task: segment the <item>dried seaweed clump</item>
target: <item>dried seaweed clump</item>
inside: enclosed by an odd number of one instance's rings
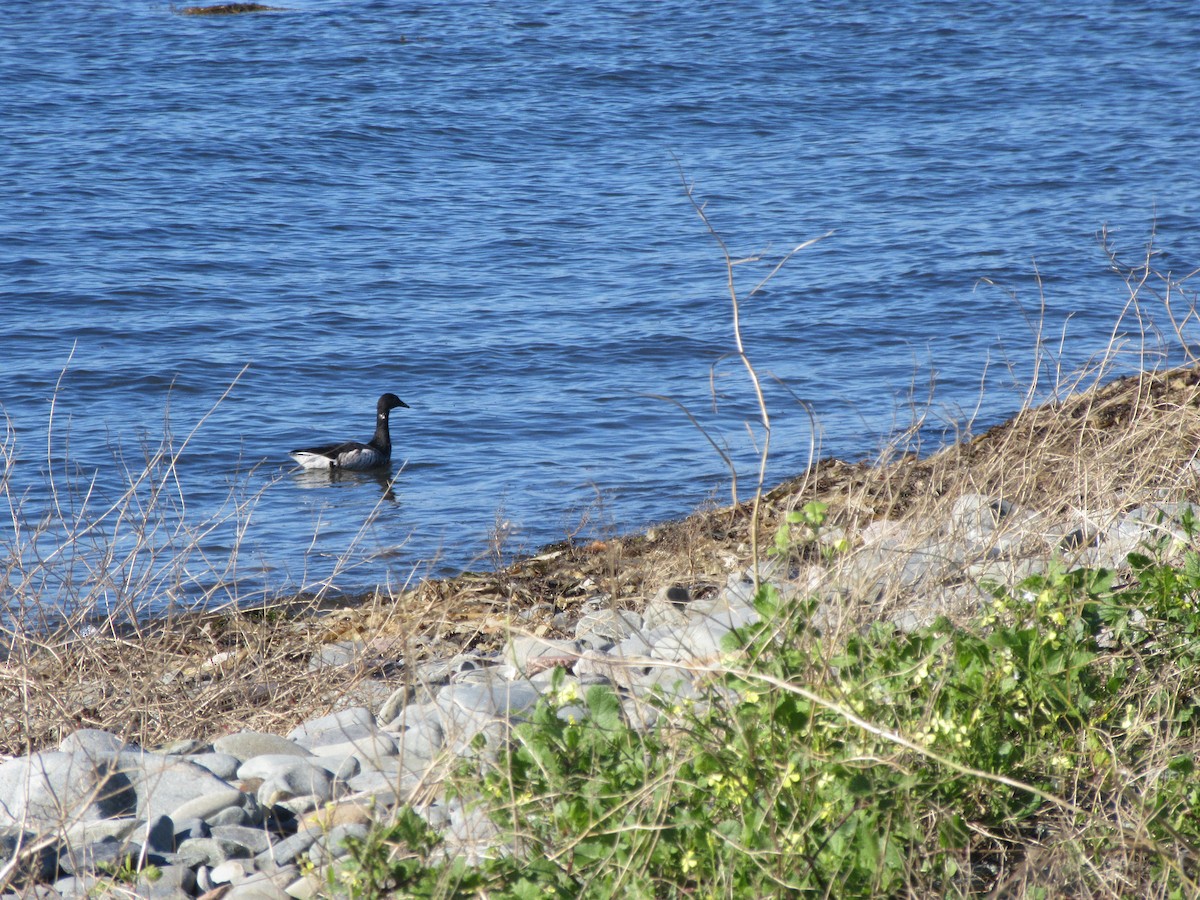
[[[257,12],[280,11],[284,9],[257,3],[229,3],[209,6],[194,6],[182,8],[176,11],[182,15],[228,15]]]

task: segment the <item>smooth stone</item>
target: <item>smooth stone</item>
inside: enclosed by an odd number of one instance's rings
[[[58,861],[59,867],[66,873],[77,876],[94,872],[103,867],[113,871],[124,868],[141,855],[141,845],[108,837],[99,841],[69,848],[67,852],[60,855]]]
[[[175,864],[159,867],[159,876],[152,881],[144,876],[140,877],[135,887],[137,896],[149,900],[181,900],[192,896],[196,886],[196,878],[194,870],[187,866]]]
[[[721,643],[723,638],[730,633],[730,629],[715,621],[704,620],[691,623],[660,639],[654,646],[654,656],[667,661],[696,660],[713,660],[722,654]]]
[[[254,796],[246,794],[246,800],[251,809],[241,806],[231,806],[216,813],[209,817],[208,824],[212,827],[250,827],[261,821],[261,817],[258,813],[262,810]]]
[[[214,751],[232,756],[243,762],[254,757],[270,755],[288,755],[302,757],[309,755],[306,749],[285,738],[275,735],[251,731],[243,731],[238,733],[222,736],[213,742]]]
[[[175,827],[174,842],[177,849],[179,843],[190,838],[211,837],[211,829],[207,822],[199,818],[193,818],[177,823]]]
[[[528,635],[519,635],[511,638],[505,647],[505,660],[519,673],[525,672],[532,666],[536,667],[538,660],[567,660],[572,661],[580,655],[582,648],[578,641],[544,638]],[[564,664],[569,667],[570,661]]]
[[[368,644],[364,641],[342,641],[324,645],[310,657],[308,664],[309,671],[314,672],[320,669],[361,666],[365,663],[364,655]]]
[[[907,542],[912,542],[909,526],[895,520],[883,518],[871,522],[862,528],[858,535],[859,543],[863,546],[870,546],[884,544],[894,547]]]
[[[957,498],[952,505],[948,525],[949,533],[956,535],[961,535],[970,542],[977,542],[987,537],[1012,510],[1012,504],[1007,501],[995,499],[979,493],[966,493]]]
[[[178,822],[186,822],[193,819],[207,820],[223,810],[233,807],[244,807],[248,795],[224,783],[222,787],[207,794],[182,803],[169,813],[172,820]]]
[[[366,772],[351,780],[348,785],[355,794],[372,798],[378,806],[391,807],[408,798],[411,794],[423,781],[422,774],[389,774],[377,772]]]
[[[374,732],[342,743],[314,745],[312,749],[315,756],[327,760],[331,758],[343,759],[352,756],[359,756],[369,760],[385,756],[394,756],[398,752],[395,741],[384,732]]]
[[[665,635],[672,633],[674,627],[680,627],[686,624],[687,618],[680,619],[677,626],[664,626],[658,627],[634,634],[608,649],[607,654],[619,659],[628,658],[645,658],[651,656],[655,642]],[[580,674],[577,663],[576,674]]]
[[[312,872],[294,881],[285,888],[286,893],[295,900],[312,900],[323,895],[328,889],[327,881],[321,873]]]
[[[1011,587],[1033,575],[1042,573],[1048,563],[1049,557],[1040,558],[1034,557],[1026,558],[1022,557],[1015,559],[988,559],[968,565],[964,571],[971,581],[980,585],[992,584]],[[983,593],[984,598],[990,599],[990,594]]]
[[[369,740],[373,736],[378,733],[378,726],[373,722],[369,724],[352,724],[345,727],[318,733],[311,738],[307,746],[314,755],[320,755],[323,747],[336,747],[359,741]]]
[[[265,779],[258,789],[256,798],[263,807],[271,807],[283,801],[312,796],[321,804],[333,799],[333,779],[329,772],[322,768],[297,760],[293,765],[277,767],[270,776]]]
[[[428,762],[433,760],[442,750],[445,744],[445,737],[437,705],[432,703],[423,705],[419,708],[410,707],[406,715],[393,721],[389,726],[389,730],[394,736],[398,745],[398,755],[405,761],[414,759]],[[395,728],[400,725],[402,730]]]
[[[624,720],[631,728],[640,733],[645,733],[656,724],[662,713],[658,708],[639,697],[626,695],[622,697],[620,701]]]
[[[960,542],[943,538],[931,538],[915,547],[904,561],[900,576],[900,582],[908,588],[942,578],[948,574],[957,575],[968,560],[968,551]]]
[[[236,885],[244,880],[248,874],[256,871],[253,860],[247,858],[227,860],[212,867],[209,873],[209,878],[214,885],[219,885],[228,883]]]
[[[156,754],[123,752],[113,758],[120,771],[129,779],[137,796],[137,814],[146,820],[165,813],[176,819],[175,811],[185,803],[230,789],[230,785],[207,770],[184,759]]]
[[[444,831],[450,823],[451,811],[444,802],[435,801],[413,809],[428,825],[432,829],[438,832]]]
[[[276,772],[297,766],[323,769],[330,771],[326,760],[309,754],[304,757],[299,757],[291,755],[269,754],[248,759],[239,766],[237,777],[239,781],[247,781],[255,779],[265,779],[273,776]]]
[[[339,756],[332,755],[328,756],[323,755],[311,757],[311,761],[320,763],[320,767],[328,771],[336,782],[344,782],[357,775],[366,767],[374,767],[381,757],[361,757],[349,752],[345,755]]]
[[[1113,524],[1103,533],[1102,546],[1121,562],[1131,553],[1140,552],[1144,554],[1149,551],[1156,538],[1155,530],[1145,523],[1126,518]]]
[[[248,848],[238,841],[210,837],[208,838],[192,838],[181,842],[175,855],[193,868],[202,865],[213,867],[231,859],[245,858],[250,855]]]
[[[251,855],[256,855],[266,849],[270,844],[270,835],[263,829],[246,826],[230,825],[215,826],[210,830],[213,838],[238,842],[247,848]]]
[[[641,616],[631,611],[607,608],[587,613],[577,621],[574,632],[576,640],[587,648],[596,649],[621,641],[641,630],[644,624]]]
[[[181,740],[170,741],[154,749],[154,751],[163,755],[176,756],[189,756],[206,752],[212,749],[210,744],[196,739],[179,739]]]
[[[210,878],[210,873],[211,867],[207,865],[202,864],[193,867],[196,880],[196,890],[203,896],[216,889]],[[207,900],[215,900],[211,897],[207,897]]]
[[[839,573],[840,580],[849,587],[850,593],[864,599],[870,592],[863,589],[866,583],[875,585],[877,590],[885,590],[891,587],[910,589],[937,581],[950,571],[961,571],[966,561],[967,553],[961,541],[940,537],[927,539],[913,549],[890,549],[880,546],[864,548],[847,559]]]
[[[134,747],[112,732],[96,729],[85,728],[78,730],[65,738],[61,741],[58,749],[62,752],[69,753],[83,753],[92,757],[104,757]]]
[[[122,841],[130,837],[144,823],[134,815],[88,822],[78,822],[67,828],[63,834],[65,841],[71,845],[81,845],[93,843],[109,838]]]
[[[672,626],[681,625],[686,622],[686,609],[692,598],[686,586],[676,584],[663,587],[647,604],[642,614],[645,629],[652,630],[660,626]]]
[[[205,769],[217,777],[228,782],[236,778],[237,769],[241,762],[237,756],[226,753],[213,751],[182,757],[188,761]]]
[[[394,735],[401,733],[408,727],[417,727],[422,723],[429,721],[438,721],[438,708],[435,702],[429,701],[421,703],[409,703],[398,707],[396,715],[391,718],[384,718],[381,714],[380,721],[384,723],[383,729]]]
[[[346,844],[347,837],[361,842],[366,840],[369,834],[369,827],[364,824],[345,824],[334,827],[330,832],[315,843],[308,851],[308,858],[315,865],[320,866],[327,865],[333,861],[348,855],[349,850]]]
[[[255,856],[255,863],[259,869],[263,869],[272,864],[278,868],[292,864],[296,859],[307,851],[320,835],[320,831],[306,830],[297,833],[276,843]]]
[[[311,747],[316,737],[333,733],[341,736],[324,741],[326,743],[339,743],[377,729],[375,718],[367,708],[359,706],[336,712],[304,722],[288,734],[288,739],[306,748]]]
[[[541,690],[531,682],[523,679],[512,681],[497,677],[483,683],[450,684],[441,690],[434,701],[444,726],[447,710],[488,715],[507,715],[521,712],[535,705],[542,695]]]
[[[484,738],[490,747],[501,735],[493,726],[527,710],[536,704],[541,695],[539,688],[527,680],[509,681],[494,676],[489,682],[478,684],[452,684],[442,688],[434,701],[438,707],[443,732],[454,753],[461,754],[466,752],[471,741],[479,734],[487,732],[492,739]]]
[[[370,809],[365,801],[356,799],[340,801],[327,805],[304,816],[300,822],[301,829],[312,829],[325,833],[340,825],[370,825],[373,820]]]
[[[299,869],[295,867],[286,867],[273,874],[258,872],[249,875],[225,894],[222,900],[293,900],[285,890],[285,886],[293,881],[299,873]]]
[[[58,843],[53,842],[32,851],[28,848],[37,846],[42,839],[34,832],[17,829],[0,831],[0,867],[7,866],[20,851],[22,858],[12,874],[19,881],[23,877],[35,883],[42,883],[52,880],[58,870],[58,858],[63,849]]]
[[[130,815],[137,811],[138,799],[128,776],[96,765],[87,755],[46,750],[28,757],[15,758],[0,765],[0,798],[6,798],[6,803],[0,806],[0,826],[14,825],[53,829],[70,822],[84,822]]]
[[[683,628],[691,628],[701,623],[719,626],[727,631],[744,627],[760,620],[760,615],[753,606],[747,606],[737,601],[729,602],[723,592],[711,601],[701,606],[696,606],[692,609],[689,624]]]
[[[63,898],[89,898],[96,895],[96,887],[101,881],[95,874],[89,874],[78,876],[70,875],[60,878],[53,882],[52,888]]]

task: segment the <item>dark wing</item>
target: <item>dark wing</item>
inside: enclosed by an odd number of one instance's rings
[[[368,449],[366,444],[353,441],[346,441],[341,443],[322,445],[317,447],[303,448],[291,451],[289,455],[294,455],[298,454],[312,456],[323,456],[332,460],[337,459],[341,454],[349,452]]]

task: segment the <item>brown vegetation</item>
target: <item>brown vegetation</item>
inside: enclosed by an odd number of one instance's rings
[[[180,15],[193,15],[197,16],[212,15],[229,15],[258,12],[283,11],[284,8],[270,6],[257,3],[230,3],[217,5],[184,7],[177,10]]]

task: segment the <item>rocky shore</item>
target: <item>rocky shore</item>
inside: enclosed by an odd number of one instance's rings
[[[552,689],[562,717],[587,716],[578,698],[591,683],[613,686],[628,724],[653,729],[678,706],[703,699],[710,672],[728,658],[727,633],[758,620],[754,599],[759,584],[771,584],[783,599],[815,598],[812,625],[832,640],[880,620],[908,631],[942,616],[965,622],[982,610],[996,587],[1009,587],[1053,564],[1120,569],[1130,552],[1150,550],[1169,556],[1189,541],[1180,521],[1190,516],[1200,474],[1200,374],[1190,369],[1126,379],[1016,417],[988,433],[925,458],[902,456],[872,465],[829,461],[760,498],[632,535],[584,544],[564,543],[498,572],[424,584],[401,596],[367,598],[337,608],[208,617],[10,650],[2,681],[0,796],[0,896],[72,897],[111,892],[142,897],[306,898],[327,893],[328,870],[356,838],[406,805],[443,836],[442,853],[472,859],[506,851],[483,808],[443,789],[448,774],[466,760],[494,757],[512,729]],[[105,682],[104,667],[123,654],[141,659]],[[166,725],[146,722],[157,709]]]

